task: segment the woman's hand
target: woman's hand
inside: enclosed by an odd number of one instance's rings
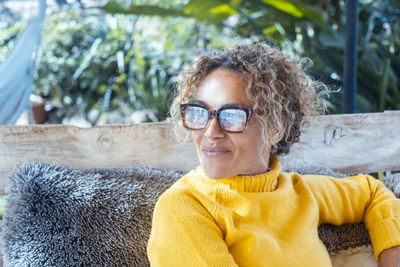
[[[383,250],[381,253],[379,258],[380,258],[378,267],[400,267],[400,246],[396,246],[391,248]]]

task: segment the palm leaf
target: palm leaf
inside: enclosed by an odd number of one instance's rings
[[[139,15],[162,16],[169,16],[178,17],[176,16],[186,17],[187,15],[183,12],[180,10],[174,9],[164,8],[154,5],[131,5],[130,7],[126,8],[125,8],[119,4],[114,0],[110,0],[102,9],[111,14],[134,14]]]

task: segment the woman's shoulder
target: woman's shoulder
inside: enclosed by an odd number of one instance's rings
[[[205,193],[210,189],[210,183],[206,180],[199,174],[198,169],[195,169],[190,171],[184,175],[173,184],[169,189],[174,190],[178,192],[195,191],[199,191]]]
[[[179,179],[169,188],[160,196],[159,200],[166,201],[172,201],[176,202],[183,201],[187,201],[190,199],[199,199],[203,198],[212,193],[212,188],[205,183],[198,175],[195,171],[190,171]]]
[[[297,172],[282,172],[279,177],[280,181],[285,181],[289,183],[295,187],[310,187],[308,186],[314,187],[313,185],[323,186],[323,185],[339,178],[341,179],[343,177],[333,177],[328,175],[318,174],[301,174]]]
[[[343,173],[337,171],[327,167],[321,166],[303,166],[293,165],[290,170],[285,172],[296,177],[301,177],[305,179],[323,179],[321,180],[328,178],[342,178],[349,177],[350,175]]]
[[[310,189],[313,193],[323,191],[336,190],[339,188],[364,188],[367,190],[371,184],[375,184],[375,180],[372,176],[368,175],[361,174],[349,176],[348,175],[340,174],[334,176],[321,174],[301,174],[294,172],[282,173],[281,176],[290,181],[294,188],[306,188]]]

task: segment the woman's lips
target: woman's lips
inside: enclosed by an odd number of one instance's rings
[[[227,154],[231,152],[227,149],[223,148],[204,148],[203,151],[204,154],[209,157],[215,157],[227,155]]]

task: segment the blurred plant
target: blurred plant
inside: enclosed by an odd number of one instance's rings
[[[339,0],[278,0],[190,0],[183,5],[165,6],[156,3],[152,5],[135,3],[129,6],[123,6],[118,0],[110,0],[104,8],[108,12],[125,14],[169,16],[184,18],[193,18],[197,20],[218,26],[220,32],[231,31],[244,37],[249,37],[259,42],[266,42],[285,45],[289,40],[293,53],[309,57],[315,62],[309,71],[316,78],[322,80],[335,89],[340,88],[342,81],[344,46],[343,30],[345,26],[345,0]],[[367,112],[380,111],[400,108],[400,2],[396,0],[365,0],[360,2],[360,24],[357,108],[357,112]],[[342,103],[342,91],[338,94],[332,94],[336,112],[340,112]]]
[[[35,82],[35,93],[51,100],[54,106],[62,107],[63,112],[66,117],[71,117],[78,114],[82,116],[92,124],[102,124],[108,121],[107,114],[111,111],[118,111],[123,117],[128,118],[133,111],[146,109],[155,114],[155,120],[162,120],[166,118],[168,113],[168,102],[178,74],[183,65],[204,49],[209,37],[205,32],[210,33],[212,27],[206,31],[194,20],[188,20],[183,24],[180,19],[172,18],[154,18],[105,14],[87,15],[83,12],[70,12],[59,13],[47,18],[44,27],[41,54],[41,63]],[[5,45],[0,50],[4,57],[17,33],[17,27],[12,26],[7,29],[8,35],[0,38]]]
[[[151,51],[151,45],[147,45],[143,37],[145,29],[136,26],[141,23],[140,19],[117,16],[84,16],[66,12],[53,17],[45,24],[42,50],[43,54],[38,76],[36,80],[37,92],[44,96],[48,96],[57,99],[62,105],[68,117],[77,112],[84,115],[92,124],[105,123],[107,119],[105,115],[110,110],[119,110],[126,118],[135,109],[153,108],[158,119],[165,119],[167,101],[171,84],[171,77],[176,74],[168,71],[170,57],[167,53],[161,57]],[[160,42],[160,46],[166,45]]]
[[[0,61],[2,61],[7,57],[8,53],[14,46],[17,37],[19,33],[25,27],[26,23],[17,23],[8,27],[7,30],[0,31]]]
[[[310,57],[314,62],[308,71],[316,78],[322,80],[335,89],[341,88],[344,42],[343,38],[344,20],[344,0],[288,0],[284,1],[256,0],[192,0],[116,1],[112,0],[104,8],[109,14],[101,12],[70,11],[54,14],[46,19],[42,41],[41,63],[35,83],[35,93],[52,100],[55,106],[61,107],[66,118],[80,114],[93,124],[101,124],[110,121],[108,114],[114,110],[126,119],[136,110],[149,110],[157,116],[153,120],[163,120],[167,116],[169,100],[179,71],[198,54],[211,47],[229,46],[237,42],[266,42],[288,47],[294,55]],[[369,1],[360,1],[360,25],[357,112],[367,112],[400,109],[400,2],[393,0]],[[4,58],[13,45],[16,36],[23,27],[23,23],[17,23],[0,32],[0,60]],[[334,104],[330,109],[341,112],[341,92],[330,97]]]

